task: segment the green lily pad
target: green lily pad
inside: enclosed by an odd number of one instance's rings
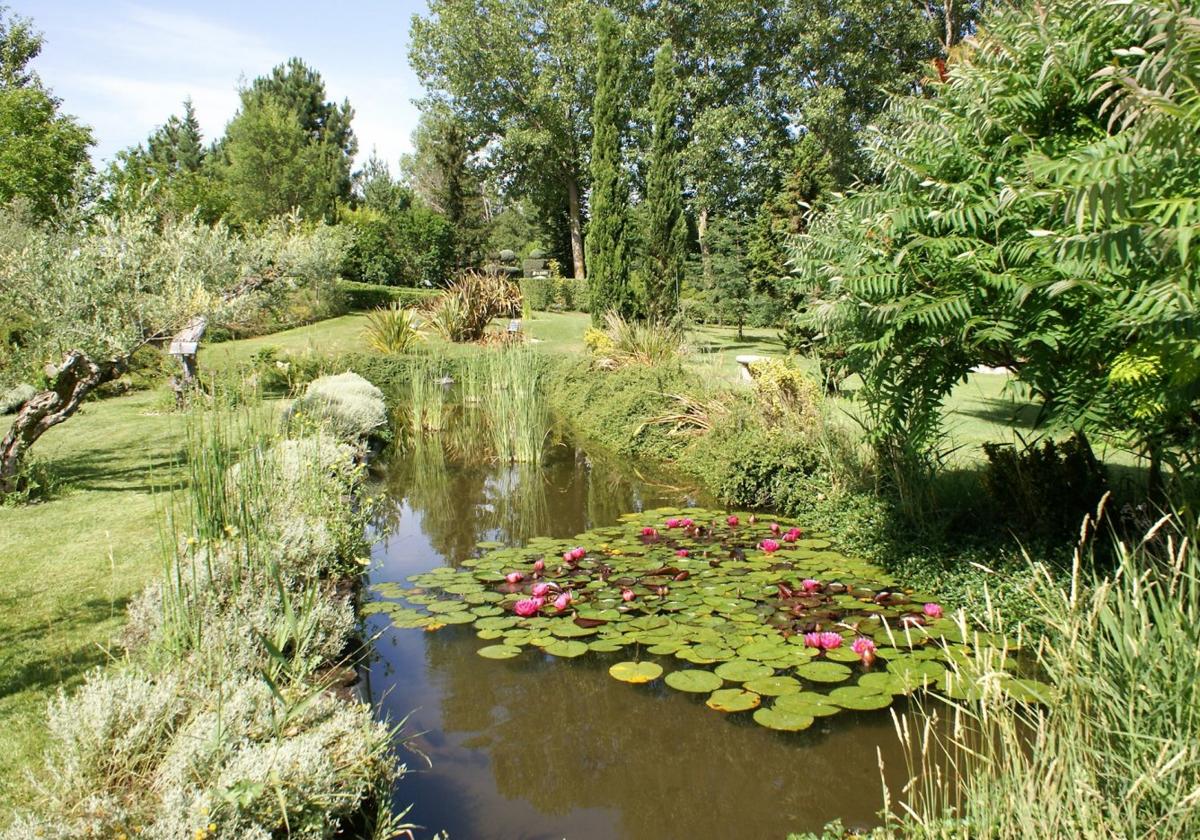
[[[1053,686],[1037,680],[1025,678],[1014,678],[1002,681],[1001,686],[1008,696],[1020,702],[1027,703],[1039,703],[1045,705],[1050,705],[1053,694]]]
[[[729,713],[752,710],[761,704],[761,696],[753,692],[737,688],[727,688],[714,691],[706,701],[706,705],[718,711]]]
[[[478,656],[491,659],[509,659],[518,656],[522,650],[520,647],[504,644],[499,645],[493,645],[481,648],[477,652]]]
[[[873,710],[886,708],[892,704],[893,696],[889,693],[876,693],[857,685],[855,686],[843,686],[832,690],[829,695],[830,700],[843,708],[857,710]]]
[[[775,707],[757,709],[753,715],[755,722],[764,727],[781,731],[800,731],[808,728],[814,723],[814,717],[796,711],[782,710]]]
[[[654,662],[636,662],[628,661],[614,664],[609,669],[610,675],[616,679],[627,683],[640,684],[650,682],[663,674],[663,668]]]
[[[772,676],[774,672],[771,666],[742,659],[735,659],[721,664],[714,669],[717,676],[731,682],[742,682]]]
[[[748,690],[763,695],[774,697],[794,693],[798,693],[801,689],[800,683],[793,678],[785,676],[771,676],[748,681],[743,685]]]
[[[576,657],[581,655],[588,651],[588,645],[582,642],[573,640],[558,640],[544,646],[543,650],[548,653],[557,657],[570,658]]]
[[[839,713],[843,709],[829,701],[828,696],[812,692],[800,692],[777,697],[771,708],[781,711],[786,711],[814,717],[823,716],[829,716]]]
[[[606,653],[617,652],[623,649],[625,646],[620,640],[607,639],[598,639],[588,643],[588,649],[597,652]]]
[[[851,669],[843,664],[825,661],[813,661],[795,667],[796,674],[808,680],[815,682],[830,683],[841,682],[849,678],[852,674]]]
[[[711,671],[696,669],[686,669],[669,673],[665,679],[666,684],[679,691],[698,693],[709,693],[721,687],[723,683],[723,679]]]

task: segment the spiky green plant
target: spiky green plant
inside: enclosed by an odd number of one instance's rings
[[[421,332],[422,321],[417,311],[396,302],[390,306],[379,308],[368,314],[364,333],[367,344],[371,349],[384,354],[396,354],[408,352],[414,349],[425,338]]]

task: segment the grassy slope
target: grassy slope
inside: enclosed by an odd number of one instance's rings
[[[75,685],[86,671],[108,659],[105,647],[121,628],[127,601],[159,572],[157,518],[153,488],[174,478],[173,464],[181,447],[182,425],[177,417],[148,415],[158,399],[154,394],[143,394],[89,403],[76,417],[47,433],[34,451],[65,483],[62,494],[48,502],[21,508],[0,508],[0,575],[5,583],[0,600],[0,744],[0,812],[22,800],[25,768],[35,765],[45,740],[44,711],[58,687]]]

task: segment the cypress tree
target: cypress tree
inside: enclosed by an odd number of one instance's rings
[[[596,89],[592,114],[593,136],[590,169],[592,185],[586,243],[588,280],[593,324],[600,325],[607,311],[624,312],[628,307],[628,275],[626,234],[627,222],[628,188],[622,169],[621,152],[621,135],[628,118],[624,103],[621,40],[616,20],[609,9],[601,9],[596,15],[597,54]]]
[[[662,44],[656,55],[651,95],[652,135],[646,193],[646,236],[648,269],[647,273],[645,311],[649,320],[663,322],[671,320],[677,314],[680,289],[685,269],[687,242],[687,227],[683,209],[682,182],[680,170],[680,147],[677,120],[680,109],[680,95],[675,76],[675,62],[670,42]]]

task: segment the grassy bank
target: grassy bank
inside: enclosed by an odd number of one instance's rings
[[[46,740],[45,715],[47,702],[60,687],[73,688],[88,669],[107,661],[109,644],[124,623],[127,601],[160,571],[156,489],[179,480],[175,465],[183,447],[183,428],[178,417],[153,414],[157,395],[144,393],[126,397],[89,403],[75,419],[49,431],[37,446],[36,455],[62,487],[51,501],[22,507],[0,508],[0,574],[6,582],[0,605],[0,740],[6,747],[0,754],[0,812],[24,802],[27,793],[24,771],[36,764]]]

